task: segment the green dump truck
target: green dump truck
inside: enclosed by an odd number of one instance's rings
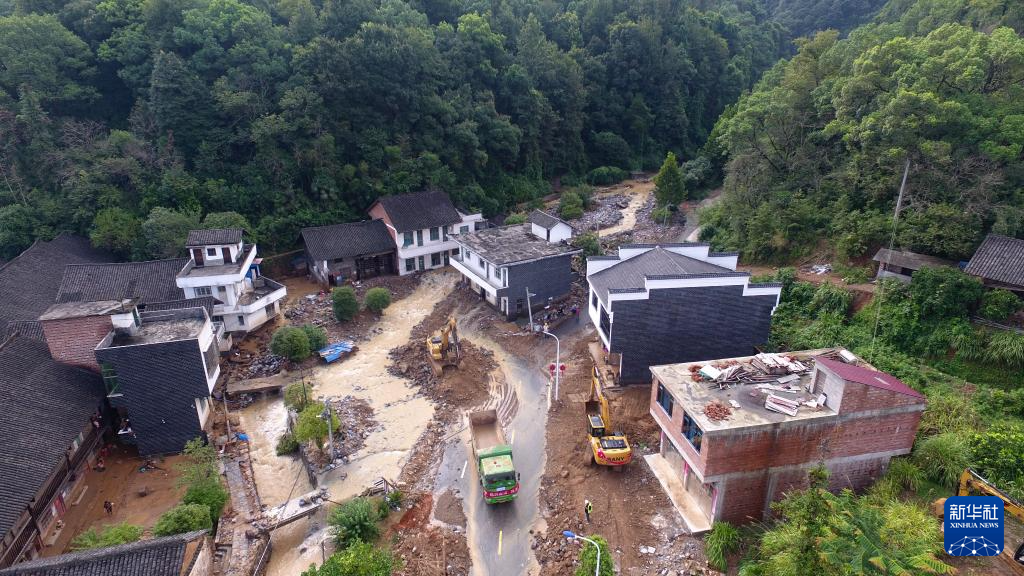
[[[514,467],[511,445],[507,444],[495,410],[485,410],[469,413],[472,450],[476,459],[478,475],[482,488],[485,501],[490,504],[513,501],[519,492],[518,476]]]

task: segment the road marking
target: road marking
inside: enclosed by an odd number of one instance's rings
[[[468,459],[464,464],[460,477],[461,478],[459,479],[464,478],[468,463]]]
[[[498,553],[497,551],[498,556],[501,556],[502,552],[502,547],[503,531],[499,530],[498,545]]]

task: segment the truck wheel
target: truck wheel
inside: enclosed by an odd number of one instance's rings
[[[589,464],[592,466],[596,466],[597,464],[596,457],[591,453],[589,461]]]

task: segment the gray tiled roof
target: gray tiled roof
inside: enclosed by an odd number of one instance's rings
[[[552,243],[533,235],[530,224],[520,224],[486,229],[456,236],[455,241],[497,266],[581,252],[581,250],[562,242]]]
[[[881,262],[885,262],[897,266],[914,270],[919,270],[924,267],[956,266],[955,262],[936,257],[917,253],[905,250],[891,250],[887,248],[880,248],[874,256],[872,261]]]
[[[176,310],[199,307],[205,308],[208,314],[212,317],[214,306],[219,303],[221,303],[218,299],[211,296],[205,296],[196,298],[157,302],[149,302],[145,304],[145,312]]]
[[[187,238],[186,246],[191,247],[197,247],[211,245],[228,245],[237,244],[242,241],[243,229],[215,229],[193,230],[190,231]]]
[[[591,275],[587,279],[605,302],[609,291],[618,292],[644,290],[647,277],[674,277],[699,275],[703,277],[731,276],[741,274],[727,268],[659,248],[655,247],[645,253],[629,258]]]
[[[967,273],[989,280],[1020,287],[1024,287],[1024,240],[989,233],[970,260],[966,268]]]
[[[186,557],[187,546],[192,542],[205,536],[206,530],[192,532],[115,546],[65,554],[23,563],[0,571],[2,576],[181,576],[184,564],[192,562],[192,556]]]
[[[73,441],[89,422],[89,418],[101,404],[104,394],[102,380],[93,373],[53,361],[46,343],[19,337],[9,339],[0,351],[0,403],[4,406],[3,431],[0,435],[0,515],[0,535],[7,532],[62,459]]]
[[[70,265],[66,267],[57,297],[58,302],[102,300],[111,300],[127,298],[140,298],[142,303],[180,300],[185,298],[184,291],[176,286],[176,276],[184,267],[188,259],[176,259],[108,264],[86,264]]]
[[[114,260],[113,256],[103,251],[92,248],[87,239],[67,233],[63,233],[50,241],[36,241],[32,246],[0,268],[0,336],[9,333],[10,323],[20,323],[20,334],[27,336],[29,329],[24,323],[32,323],[54,303],[65,265],[83,263],[109,262]],[[42,331],[36,327],[39,335]]]
[[[312,259],[316,261],[331,260],[386,252],[396,249],[395,242],[383,221],[372,220],[362,222],[346,223],[324,226],[303,228],[300,234]]]
[[[549,230],[561,223],[571,227],[571,225],[556,217],[540,210],[534,209],[529,215],[528,219],[530,223],[535,224]]]
[[[441,191],[422,191],[424,192],[411,193],[382,197],[377,200],[383,207],[397,231],[401,232],[424,229],[454,224],[461,222],[461,217],[447,194]]]

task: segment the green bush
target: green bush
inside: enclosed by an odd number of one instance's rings
[[[843,288],[825,281],[816,289],[812,298],[808,305],[809,311],[813,314],[836,314],[845,317],[849,311],[853,298],[851,292]]]
[[[387,499],[388,503],[391,508],[396,509],[400,508],[403,502],[404,496],[401,490],[395,489],[388,494]]]
[[[1009,424],[1001,423],[984,432],[975,434],[971,437],[970,446],[971,461],[973,466],[980,474],[1019,500],[1024,492],[1024,428],[1019,424]]]
[[[928,398],[927,405],[920,422],[918,430],[919,437],[923,437],[952,432],[969,432],[975,430],[981,421],[975,406],[975,398],[970,397],[958,391],[950,390],[946,387],[939,387],[933,391],[929,389],[927,394]]]
[[[285,432],[279,439],[276,445],[276,454],[280,456],[292,454],[298,451],[299,447],[299,443],[291,432]]]
[[[382,313],[391,303],[392,296],[389,290],[383,287],[376,287],[368,290],[365,297],[364,302],[366,308],[378,314]]]
[[[219,520],[224,507],[228,501],[229,495],[227,491],[221,483],[219,478],[210,478],[212,479],[197,483],[189,487],[184,496],[182,502],[185,504],[197,504],[205,506],[208,508],[211,520],[215,523]]]
[[[294,436],[296,441],[302,443],[313,440],[320,444],[327,438],[328,431],[327,422],[322,417],[325,407],[324,402],[312,402],[299,415],[298,420],[293,431]],[[333,429],[337,430],[340,425],[337,415],[332,412],[332,419]]]
[[[593,576],[598,567],[597,562],[597,552],[594,546],[588,542],[583,541],[579,541],[581,548],[579,558],[579,563],[575,572],[575,576]],[[600,570],[596,573],[602,576],[614,576],[614,563],[610,553],[607,541],[602,537],[598,535],[591,535],[587,537],[597,543],[601,550],[600,561]]]
[[[736,550],[740,543],[740,535],[737,529],[727,522],[715,522],[711,530],[705,537],[705,554],[709,563],[721,572],[727,571],[727,562],[726,555]]]
[[[595,233],[589,232],[578,235],[572,239],[572,244],[583,251],[581,255],[585,258],[602,254],[602,250],[599,238]]]
[[[327,523],[334,528],[337,542],[340,547],[344,548],[357,541],[366,542],[373,542],[379,536],[379,528],[377,523],[380,518],[379,511],[370,499],[363,497],[356,497],[336,507],[331,512]]]
[[[382,497],[376,500],[377,509],[378,517],[385,520],[391,511],[391,508],[387,499],[387,498]]]
[[[124,523],[104,527],[101,531],[93,527],[78,535],[71,543],[71,550],[78,551],[113,546],[137,541],[142,537],[143,531],[142,527]]]
[[[211,529],[213,525],[210,515],[210,508],[200,504],[183,504],[178,505],[161,515],[153,529],[154,536],[168,536],[176,534],[180,534],[203,529]]]
[[[584,212],[584,205],[582,197],[576,192],[571,190],[567,190],[561,194],[559,206],[559,214],[564,220],[569,220],[581,217]]]
[[[667,206],[664,206],[653,209],[651,213],[651,218],[654,222],[666,225],[673,216],[673,212]]]
[[[916,492],[924,482],[924,473],[907,458],[895,458],[890,461],[888,470],[885,477],[889,479],[898,486],[904,489]]]
[[[341,321],[347,321],[351,319],[358,313],[359,305],[354,290],[350,287],[335,287],[331,293],[332,307],[336,320]]]
[[[1018,297],[1012,292],[1002,289],[997,289],[986,291],[982,297],[981,305],[978,311],[981,316],[990,320],[997,321],[1002,321],[1024,308],[1024,300]]]
[[[614,184],[622,181],[628,178],[629,174],[627,171],[615,166],[602,166],[593,169],[587,174],[586,179],[587,183],[598,186]]]
[[[513,213],[506,217],[504,221],[504,225],[513,225],[522,224],[527,221],[527,215],[524,213]]]
[[[297,381],[286,386],[284,393],[284,402],[287,407],[301,413],[312,399],[312,391],[310,386],[303,381]]]
[[[929,479],[947,488],[953,488],[957,483],[960,475],[970,462],[970,449],[965,436],[957,433],[948,432],[927,438],[918,442],[913,453],[913,461]]]
[[[318,351],[327,345],[328,337],[325,329],[321,327],[311,324],[303,324],[301,329],[307,337],[310,351],[311,354]]]
[[[390,550],[375,547],[370,543],[356,541],[348,547],[335,553],[324,562],[321,567],[312,566],[300,576],[390,576],[402,569],[402,560],[394,557]]]
[[[310,356],[311,350],[309,339],[305,331],[299,328],[291,326],[285,326],[276,330],[272,336],[270,348],[272,352],[276,355],[284,357],[294,362],[298,362],[304,360]]]
[[[989,338],[985,353],[985,358],[991,361],[1016,368],[1020,368],[1024,367],[1024,335],[1009,331],[997,331]]]
[[[918,306],[921,317],[936,320],[966,315],[975,305],[982,296],[984,291],[981,281],[957,269],[948,267],[924,267],[914,273],[910,286],[910,298]]]

